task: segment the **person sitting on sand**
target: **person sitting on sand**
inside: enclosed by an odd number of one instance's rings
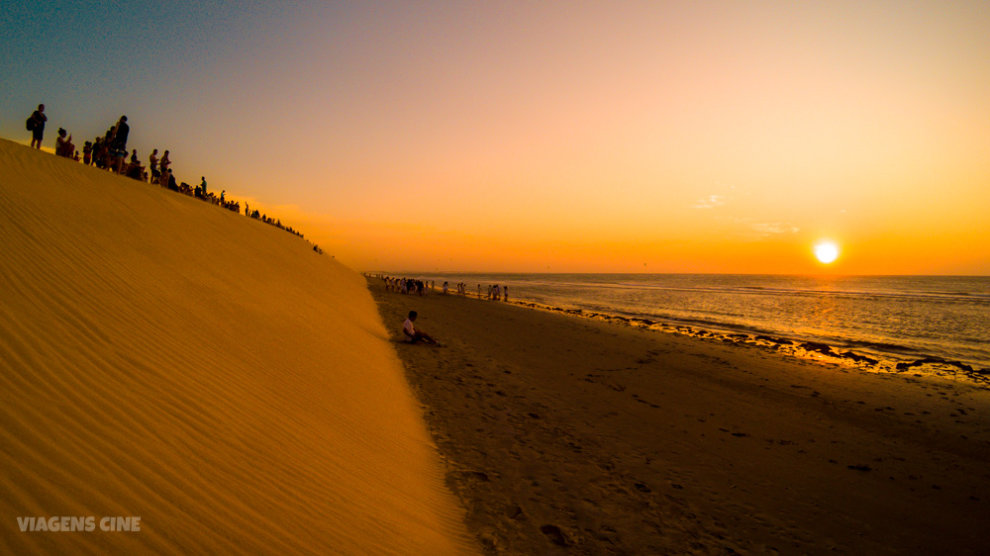
[[[424,332],[415,330],[413,322],[417,319],[418,313],[415,311],[410,311],[407,318],[403,324],[403,333],[408,338],[410,343],[416,343],[421,340],[429,344],[438,344],[431,336]]]

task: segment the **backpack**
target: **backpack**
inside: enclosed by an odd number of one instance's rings
[[[33,115],[27,119],[26,124],[26,129],[29,131],[33,131],[36,125],[35,119],[34,119]]]

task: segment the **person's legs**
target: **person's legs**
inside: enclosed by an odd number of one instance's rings
[[[432,344],[436,344],[436,341],[429,335],[420,331],[416,331],[414,336],[412,340],[413,343],[417,343],[417,342],[422,340],[426,343]]]

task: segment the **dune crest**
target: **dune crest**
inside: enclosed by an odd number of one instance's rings
[[[417,406],[362,278],[289,233],[196,200],[0,140],[0,466],[0,553],[83,552],[444,554],[470,551],[455,498],[443,487],[442,472]],[[22,532],[17,524],[22,516],[140,516],[140,532]]]

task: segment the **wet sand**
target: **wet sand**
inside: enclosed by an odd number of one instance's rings
[[[919,373],[870,373],[827,362],[797,359],[757,346],[659,332],[454,295],[406,296],[385,291],[378,279],[368,282],[446,464],[446,480],[467,510],[467,526],[487,552],[533,554],[782,553],[986,553],[985,529],[990,511],[990,393],[978,383]],[[401,340],[401,323],[410,309],[419,311],[417,326],[442,340],[444,347],[406,344]]]

